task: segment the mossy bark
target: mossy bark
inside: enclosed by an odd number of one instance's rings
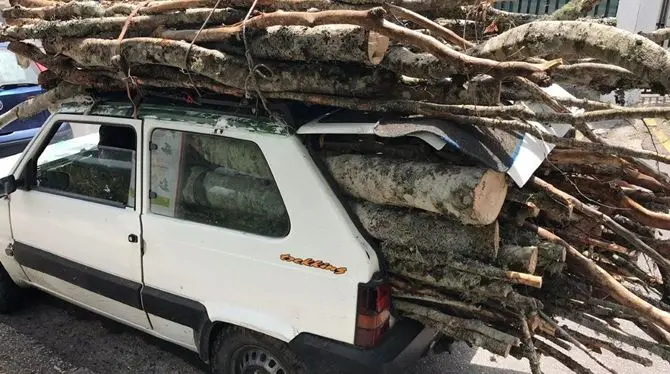
[[[47,18],[34,20],[32,25],[0,27],[0,41],[22,40],[29,39],[40,39],[53,37],[70,38],[117,38],[128,18],[127,16],[119,16],[115,17],[95,18],[77,18],[60,21],[52,21]],[[207,9],[195,9],[180,13],[146,16],[135,16],[129,25],[126,37],[149,36],[160,27],[172,28],[183,27],[200,27],[211,11]],[[237,9],[226,8],[213,11],[210,21],[213,24],[227,24],[239,21],[244,18],[245,12]]]
[[[377,239],[420,250],[439,251],[447,253],[457,253],[467,257],[479,259],[490,262],[496,258],[499,244],[498,222],[485,226],[467,226],[435,214],[413,211],[403,208],[397,208],[379,205],[367,202],[352,202],[353,211],[367,232]]]
[[[670,69],[670,51],[642,36],[614,27],[593,23],[574,21],[538,21],[517,27],[484,42],[471,49],[468,53],[474,56],[504,61],[512,58],[517,59],[558,55],[566,59],[575,58],[593,58],[625,68],[634,73],[636,78],[670,89],[670,77],[667,73]]]

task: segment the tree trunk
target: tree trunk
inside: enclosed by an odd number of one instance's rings
[[[599,24],[574,21],[538,21],[517,27],[476,46],[469,51],[470,55],[503,61],[511,58],[518,59],[559,55],[564,58],[584,58],[588,57],[606,61],[611,64],[625,68],[634,73],[638,78],[670,89],[670,77],[667,73],[670,69],[670,52],[646,38],[618,28]],[[548,35],[551,35],[551,43],[546,43]]]
[[[402,261],[415,262],[418,269],[425,273],[429,273],[437,267],[445,267],[456,270],[460,272],[477,275],[484,278],[500,280],[515,284],[521,284],[541,289],[543,278],[523,272],[505,270],[479,261],[452,256],[437,252],[424,252],[406,247],[399,246],[386,242],[382,242],[381,249],[385,258],[397,261]]]
[[[51,44],[45,43],[45,48],[51,48],[71,58],[81,65],[90,68],[98,67],[116,70],[113,57],[119,54],[128,66],[139,64],[159,64],[179,68],[185,68],[196,74],[205,76],[225,85],[241,89],[249,89],[249,66],[244,58],[230,55],[196,46],[190,46],[188,42],[172,41],[155,38],[135,38],[121,41],[97,39],[70,39],[55,41]],[[348,96],[376,96],[396,86],[397,80],[394,74],[380,69],[369,69],[356,66],[344,66],[329,64],[314,64],[307,68],[302,64],[295,64],[275,62],[265,62],[263,72],[269,73],[268,79],[258,79],[260,90],[269,92],[284,91],[310,92]]]
[[[492,262],[497,256],[499,244],[499,234],[497,222],[484,226],[467,226],[431,213],[421,213],[402,208],[388,207],[365,202],[352,203],[354,212],[367,232],[376,239],[390,242],[394,244],[414,248],[419,250],[440,251],[447,253],[457,253],[467,257],[480,259],[486,262]]]
[[[0,41],[35,39],[41,39],[56,35],[63,38],[117,38],[128,19],[127,15],[118,17],[92,18],[73,19],[66,21],[35,20],[36,23],[23,26],[12,26],[5,28],[0,28]],[[160,27],[172,28],[195,27],[200,27],[211,12],[206,9],[195,9],[180,13],[148,16],[135,16],[129,25],[126,37],[149,36]],[[237,22],[244,18],[245,12],[237,9],[224,8],[214,11],[210,19],[210,24],[227,24]]]
[[[493,223],[500,212],[506,196],[507,184],[504,174],[481,168],[395,160],[379,157],[356,155],[341,155],[326,158],[330,173],[338,183],[349,195],[379,204],[418,208],[431,212],[443,214],[469,225],[487,225]]]
[[[430,321],[429,324],[439,326],[441,331],[447,335],[484,348],[503,357],[507,356],[511,347],[520,345],[519,339],[511,335],[492,328],[477,320],[465,319],[452,316],[445,314],[433,309],[404,301],[396,301],[394,304],[398,309],[411,316],[416,318],[420,321]]]
[[[347,25],[323,25],[314,27],[296,26],[272,26],[263,31],[249,30],[247,37],[249,49],[253,57],[264,59],[291,61],[331,61],[354,62],[369,65],[368,48],[369,31],[357,26]],[[419,78],[432,79],[442,78],[457,72],[454,66],[444,63],[429,53],[416,53],[398,44],[389,48],[381,62],[380,66],[402,75]],[[238,55],[244,55],[244,42],[236,38],[220,42],[198,43],[202,46]],[[171,39],[190,41],[187,35],[182,36],[180,31],[163,31],[160,36]]]

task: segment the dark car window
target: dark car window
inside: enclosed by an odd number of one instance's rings
[[[9,86],[29,84],[30,85],[36,85],[38,81],[38,76],[39,72],[34,63],[30,62],[27,68],[22,67],[18,62],[15,54],[8,50],[0,48],[0,88],[5,88]]]

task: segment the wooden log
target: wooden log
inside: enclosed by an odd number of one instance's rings
[[[468,225],[488,225],[495,221],[502,207],[507,189],[507,183],[504,174],[481,168],[397,160],[352,154],[325,158],[331,174],[343,190],[352,196],[379,204],[418,208],[431,212],[443,214]]]
[[[398,310],[402,311],[406,315],[427,323],[428,325],[438,327],[441,331],[447,335],[474,345],[479,346],[492,352],[505,357],[509,354],[511,347],[520,345],[520,340],[516,337],[490,327],[478,320],[460,318],[448,315],[431,308],[425,307],[412,303],[404,301],[395,301],[394,304]]]
[[[653,177],[645,174],[640,171],[631,163],[619,157],[613,156],[596,155],[594,153],[570,149],[555,149],[550,155],[547,162],[549,169],[556,167],[565,172],[573,172],[614,176],[619,176],[631,183],[648,189],[655,192],[666,192],[670,190],[662,183]]]
[[[535,246],[525,246],[503,245],[498,252],[497,263],[510,269],[530,274],[534,273],[537,265],[538,257],[538,248]]]
[[[384,241],[381,245],[381,250],[385,258],[401,261],[413,261],[417,263],[417,267],[425,272],[429,272],[436,267],[449,268],[465,273],[474,274],[485,278],[501,280],[514,284],[521,284],[537,288],[542,288],[542,277],[532,275],[532,274],[506,270],[474,260],[467,259],[454,256],[446,255],[433,252],[428,254],[405,247],[398,246]]]
[[[0,29],[0,41],[35,39],[41,39],[56,35],[63,38],[85,38],[89,37],[110,38],[117,38],[128,18],[126,15],[115,17],[74,19],[66,21],[34,20],[31,24],[22,26],[12,26]],[[174,28],[181,27],[199,27],[210,14],[210,10],[204,9],[193,9],[185,12],[147,16],[135,16],[129,25],[126,37],[148,36],[160,27]],[[213,24],[225,24],[239,21],[244,18],[245,12],[239,9],[223,8],[213,12],[209,22]]]
[[[610,294],[612,298],[618,302],[639,312],[641,316],[649,319],[658,324],[666,330],[670,331],[670,314],[653,306],[630,291],[617,281],[608,273],[576,249],[560,238],[545,229],[535,226],[527,224],[527,226],[532,227],[545,239],[561,245],[566,248],[568,255],[568,264],[572,269],[589,278],[591,281],[600,286]]]
[[[511,29],[472,48],[469,52],[472,56],[486,57],[502,61],[512,58],[518,59],[547,56],[558,54],[565,58],[592,58],[604,60],[611,64],[628,69],[637,76],[667,89],[670,88],[670,78],[666,73],[670,67],[670,53],[661,46],[644,37],[619,28],[600,24],[575,21],[544,21],[542,22],[533,22]],[[547,43],[547,35],[552,35],[551,42]]]
[[[361,27],[350,25],[322,25],[313,27],[299,26],[273,26],[263,30],[250,30],[247,35],[249,51],[253,57],[272,60],[295,61],[333,61],[352,62],[364,64],[371,64],[368,56],[368,44],[370,32]],[[457,73],[453,66],[444,63],[429,53],[416,53],[401,45],[396,45],[391,47],[381,56],[380,66],[400,74],[417,78],[438,79]],[[243,41],[238,39],[232,39],[220,42],[198,43],[204,47],[242,56],[245,50]],[[162,37],[190,42],[188,35],[184,35],[171,31],[164,31],[157,34]]]
[[[420,250],[439,251],[457,253],[467,257],[476,258],[491,263],[497,256],[499,245],[499,230],[497,222],[484,226],[467,226],[434,214],[429,213],[413,212],[407,209],[383,206],[367,202],[356,202],[352,204],[353,211],[367,232],[376,239],[390,242],[394,244],[414,248]]]

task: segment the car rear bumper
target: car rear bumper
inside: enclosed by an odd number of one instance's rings
[[[301,334],[289,343],[291,348],[306,365],[309,373],[325,374],[330,373],[348,374],[361,373],[369,374],[378,373],[398,373],[418,360],[428,352],[433,342],[439,337],[436,330],[424,327],[421,323],[408,319],[404,319],[397,322],[393,328],[387,332],[382,342],[373,349],[362,349],[352,345],[335,341],[310,334]]]

